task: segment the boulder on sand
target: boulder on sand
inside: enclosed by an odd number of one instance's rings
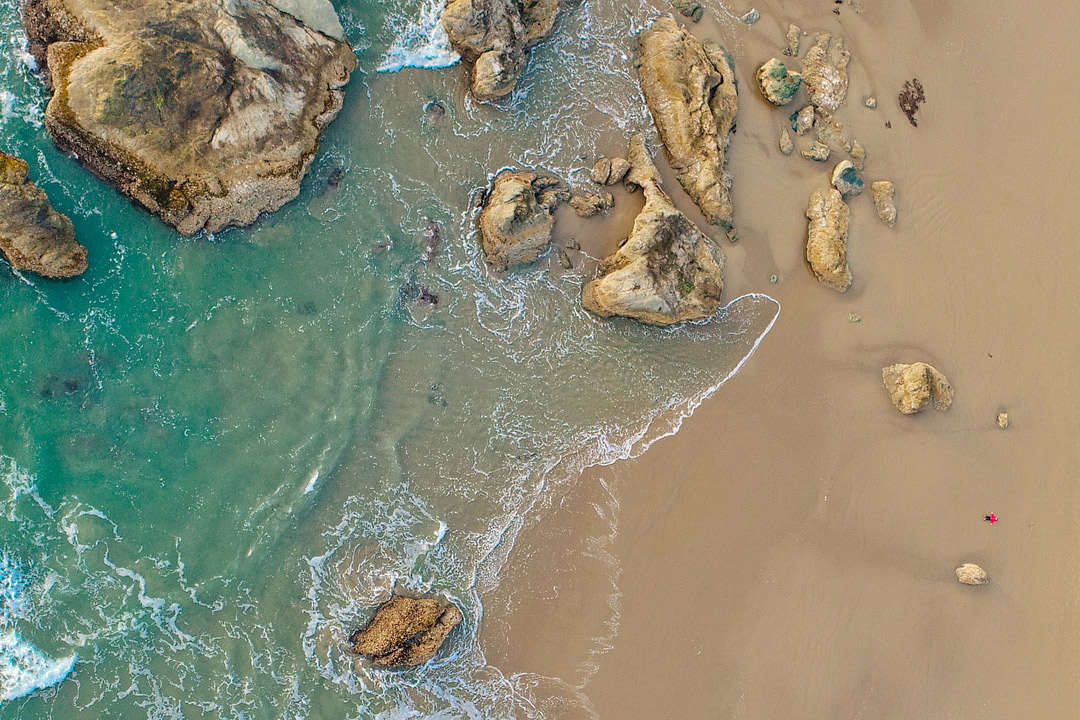
[[[431,659],[442,645],[448,635],[463,619],[462,612],[454,605],[441,599],[431,598],[410,598],[395,594],[391,599],[379,607],[370,623],[364,628],[353,633],[349,639],[354,653],[372,659],[376,665],[391,667],[410,667],[422,664]]]
[[[893,182],[889,181],[874,181],[871,186],[871,190],[874,203],[879,219],[891,227],[895,225],[897,214],[897,209],[895,205],[895,187]]]
[[[497,269],[502,270],[514,265],[533,261],[549,246],[554,222],[552,212],[557,201],[549,191],[558,181],[553,178],[532,172],[505,170],[498,175],[484,205],[480,218],[480,226],[482,246],[487,261]]]
[[[724,172],[726,150],[738,107],[737,91],[732,58],[721,46],[711,42],[703,43],[667,17],[661,17],[639,35],[641,54],[639,72],[641,87],[669,161],[680,183],[710,223],[729,229],[733,226],[733,209],[730,193],[730,179]]]
[[[955,569],[955,573],[958,581],[963,584],[972,585],[984,585],[990,582],[988,575],[985,570],[978,565],[973,563],[964,563]]]
[[[822,283],[840,292],[845,292],[851,285],[852,275],[847,262],[846,245],[848,233],[849,210],[838,190],[831,188],[817,190],[811,193],[806,214],[809,221],[806,258],[813,272]]]
[[[931,402],[937,410],[947,410],[952,403],[954,391],[946,376],[934,367],[924,362],[917,362],[910,364],[896,364],[883,368],[882,373],[883,384],[892,402],[902,414],[913,414],[918,412]]]
[[[49,278],[62,278],[80,275],[87,267],[87,251],[75,238],[73,226],[69,218],[53,209],[45,193],[28,179],[28,165],[22,159],[0,152],[0,248],[14,269],[31,271]]]
[[[598,278],[585,284],[582,293],[582,304],[589,311],[604,317],[619,315],[658,325],[668,325],[684,321],[710,318],[719,308],[723,284],[724,257],[722,251],[680,211],[661,188],[658,173],[649,155],[642,136],[638,135],[631,140],[629,157],[631,169],[627,179],[644,190],[645,204],[635,221],[631,234],[619,249],[602,263]]]
[[[333,120],[342,106],[343,88],[357,63],[330,0],[248,0],[244,2],[144,0],[27,0],[22,11],[31,52],[46,71],[54,93],[45,111],[45,127],[58,148],[76,156],[84,165],[183,234],[245,224],[295,198],[316,151],[322,130]]]
[[[849,160],[843,160],[835,166],[834,170],[831,177],[831,182],[834,188],[838,190],[845,198],[861,194],[865,184],[859,175],[853,163]]]
[[[811,103],[834,112],[844,103],[848,89],[847,66],[851,58],[842,37],[834,38],[829,32],[820,32],[815,37],[815,42],[808,51],[804,63],[803,80],[807,88],[808,97]]]

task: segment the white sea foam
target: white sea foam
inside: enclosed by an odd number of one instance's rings
[[[14,630],[0,634],[0,701],[5,701],[21,697],[34,691],[60,683],[73,669],[77,659],[75,655],[55,660],[48,658],[30,644],[20,638]]]
[[[451,48],[447,35],[440,21],[441,12],[445,4],[444,0],[424,0],[417,20],[408,23],[403,31],[396,37],[391,46],[376,68],[377,72],[396,72],[407,67],[424,68],[439,68],[451,66],[460,60],[460,55]]]

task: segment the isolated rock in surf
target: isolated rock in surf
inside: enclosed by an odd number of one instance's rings
[[[497,269],[503,270],[511,266],[534,261],[549,245],[554,223],[552,212],[557,201],[547,201],[544,194],[559,182],[554,178],[524,171],[504,171],[497,176],[485,203],[480,219],[482,245],[487,261]]]
[[[62,278],[80,275],[87,267],[87,249],[76,241],[72,224],[67,216],[54,210],[45,193],[28,179],[28,165],[22,159],[0,152],[0,248],[14,269],[31,271],[49,278]]]
[[[125,2],[118,0],[29,0],[22,11],[32,53],[48,72],[54,93],[45,112],[45,125],[56,146],[77,156],[88,168],[184,234],[245,224],[293,199],[317,149],[320,133],[341,109],[344,86],[357,62],[329,0],[249,0],[243,3],[212,0]]]
[[[824,284],[840,292],[844,292],[851,286],[852,274],[848,265],[846,247],[848,232],[849,210],[840,193],[832,188],[815,190],[810,197],[806,213],[808,220],[808,236],[806,248],[806,259],[817,278]]]
[[[582,304],[589,311],[604,317],[619,315],[658,325],[710,318],[719,308],[723,286],[724,255],[711,239],[700,231],[671,201],[661,188],[658,173],[640,134],[631,139],[629,157],[631,168],[626,180],[643,189],[646,203],[635,220],[631,234],[621,247],[601,264],[598,278],[583,286]]]
[[[834,38],[829,32],[820,32],[815,37],[815,42],[808,51],[804,63],[803,79],[811,103],[834,112],[844,103],[848,89],[847,66],[851,58],[842,37]]]
[[[802,76],[798,72],[788,69],[784,63],[776,58],[772,58],[757,69],[755,77],[762,95],[767,101],[776,106],[782,106],[792,101],[802,82]]]
[[[395,595],[391,599],[379,607],[370,623],[364,628],[353,633],[349,639],[354,653],[372,659],[376,665],[391,667],[410,667],[422,664],[431,659],[442,645],[449,634],[463,619],[462,612],[454,605],[441,599],[431,598],[418,599]]]
[[[526,48],[551,34],[560,6],[560,0],[533,0],[523,3],[516,0],[449,0],[441,16],[441,22],[453,47],[471,67],[471,89],[475,98],[484,101],[494,100],[511,93],[526,63]]]
[[[990,580],[985,570],[978,565],[973,563],[965,563],[955,569],[955,573],[958,581],[963,584],[970,585],[981,585],[988,584]]]
[[[724,172],[726,150],[738,107],[737,91],[732,58],[721,46],[711,42],[703,43],[686,31],[679,28],[671,18],[661,17],[639,36],[641,55],[639,73],[642,90],[658,131],[670,164],[682,186],[703,212],[708,222],[729,229],[733,226],[733,209],[730,194],[730,179]]]
[[[622,157],[610,158],[602,157],[595,164],[590,173],[590,177],[595,183],[603,185],[613,185],[622,181],[625,177],[630,168],[629,162]]]
[[[882,369],[882,378],[884,386],[892,402],[901,413],[906,415],[916,413],[932,402],[934,407],[939,410],[947,410],[953,401],[954,391],[946,376],[934,367],[924,362],[918,362],[910,364],[896,364]]]

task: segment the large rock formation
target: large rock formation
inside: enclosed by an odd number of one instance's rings
[[[838,190],[831,188],[815,190],[810,196],[807,210],[808,226],[808,236],[806,248],[806,259],[817,278],[824,284],[840,292],[845,292],[851,285],[852,275],[847,262],[846,246],[848,231],[849,209]]]
[[[554,222],[552,212],[557,202],[552,196],[557,179],[525,171],[503,171],[496,178],[486,200],[480,219],[481,241],[486,260],[497,269],[502,270],[514,265],[533,261],[549,246]]]
[[[75,155],[90,169],[184,234],[252,223],[260,213],[274,210],[294,197],[316,151],[321,130],[337,115],[343,100],[343,87],[357,62],[329,0],[143,0],[28,0],[22,12],[32,52],[47,73],[54,93],[45,113],[45,126],[58,148]]]
[[[893,403],[902,414],[913,414],[918,412],[931,402],[937,410],[947,410],[951,405],[954,395],[954,391],[946,376],[934,367],[924,362],[917,362],[910,364],[896,364],[882,369],[883,384]]]
[[[441,15],[441,22],[453,47],[472,67],[471,93],[479,100],[494,100],[511,92],[526,63],[526,48],[551,34],[560,6],[559,0],[450,0]]]
[[[14,269],[31,271],[47,277],[58,278],[80,275],[87,267],[87,251],[75,238],[72,223],[68,217],[54,210],[45,193],[28,179],[28,164],[21,159],[0,152],[0,248]]]
[[[848,88],[847,66],[850,59],[850,53],[846,48],[843,38],[838,37],[834,39],[829,32],[822,32],[816,35],[814,45],[808,50],[804,63],[803,79],[811,103],[834,112],[845,101]]]
[[[354,653],[370,658],[377,665],[391,667],[410,667],[422,664],[431,659],[441,646],[450,632],[463,620],[462,614],[456,606],[441,599],[431,598],[418,599],[395,595],[391,599],[379,607],[370,623],[364,628],[353,633],[349,639]]]
[[[725,154],[738,106],[737,92],[732,58],[722,47],[712,42],[703,43],[678,26],[671,18],[661,17],[640,35],[641,58],[639,71],[641,86],[669,161],[681,185],[700,208],[709,222],[731,230],[733,223],[733,209],[730,194],[730,179],[724,172]]]
[[[723,252],[678,209],[660,187],[659,175],[646,149],[643,137],[638,135],[631,140],[629,156],[631,168],[626,180],[644,189],[645,204],[635,221],[631,234],[624,244],[601,264],[599,277],[583,286],[582,304],[589,311],[605,317],[617,315],[633,318],[652,324],[665,325],[711,317],[719,309],[723,284]]]

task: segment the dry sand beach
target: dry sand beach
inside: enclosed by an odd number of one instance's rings
[[[1080,451],[1076,440],[1080,424],[1078,246],[1071,236],[1078,158],[1072,52],[1080,9],[1070,3],[865,2],[762,2],[760,22],[750,27],[709,14],[691,32],[723,43],[735,55],[742,100],[730,158],[740,242],[728,247],[727,298],[764,288],[784,306],[776,326],[744,369],[686,421],[679,433],[658,443],[637,460],[589,471],[573,494],[540,514],[520,534],[501,588],[490,595],[481,637],[490,662],[516,678],[522,695],[553,717],[646,718],[1071,718],[1080,714]],[[852,52],[851,90],[840,116],[869,151],[864,178],[896,181],[899,218],[894,230],[878,222],[868,193],[853,200],[848,256],[856,280],[843,296],[817,283],[803,263],[806,197],[825,183],[832,166],[780,155],[775,144],[781,121],[799,102],[777,111],[763,102],[753,85],[753,69],[781,51],[788,22],[842,34]],[[931,362],[948,374],[957,394],[951,410],[900,416],[881,387],[881,367],[916,360]],[[927,98],[914,128],[897,107],[896,93],[913,76],[922,80]],[[957,583],[953,569],[968,560],[989,570],[991,585],[972,588]],[[683,210],[700,220],[665,166],[665,187]],[[592,224],[596,237],[618,238],[626,218]],[[1012,421],[1007,431],[995,424],[1004,409]],[[622,139],[614,136],[604,152],[619,153]],[[877,110],[861,105],[869,93],[879,98]],[[992,511],[1001,518],[993,527],[982,518]]]

